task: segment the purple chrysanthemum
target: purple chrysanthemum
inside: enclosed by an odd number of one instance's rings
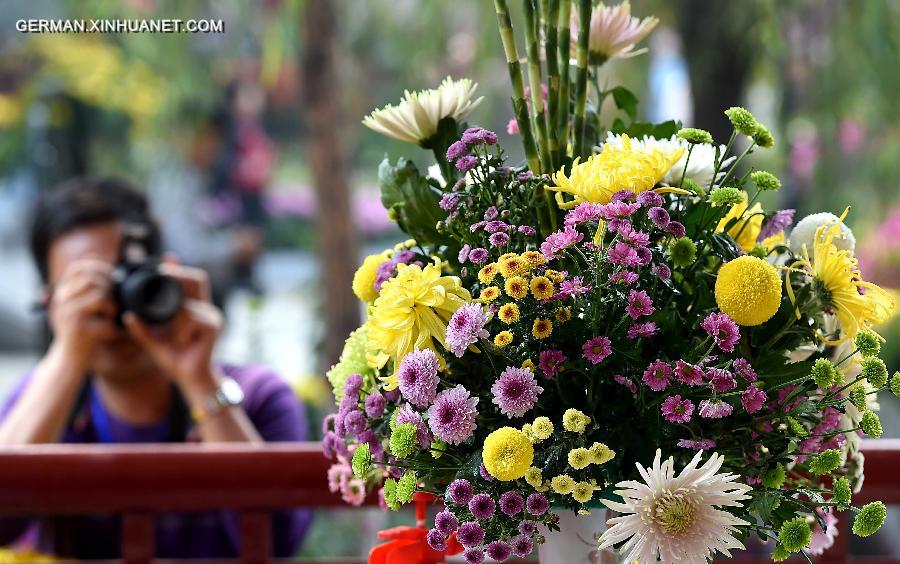
[[[497,218],[499,214],[499,212],[496,206],[491,206],[484,212],[483,219],[486,221],[491,221]]]
[[[701,323],[700,325],[714,341],[717,346],[724,352],[732,352],[736,343],[740,338],[740,333],[738,327],[735,323],[727,314],[720,312],[712,312]]]
[[[733,390],[737,385],[734,375],[729,371],[725,369],[712,367],[706,369],[706,375],[716,392],[723,393]]]
[[[638,391],[637,386],[631,379],[621,375],[614,375],[614,381],[624,386],[629,389],[630,392],[636,396]]]
[[[702,451],[714,449],[717,443],[714,440],[708,439],[690,440],[692,439],[680,439],[677,443],[677,447],[695,450]]]
[[[622,240],[633,247],[644,247],[648,245],[650,240],[649,235],[642,231],[633,229],[633,228],[630,224],[621,227],[619,230],[619,234]]]
[[[490,233],[505,232],[509,232],[511,229],[510,225],[503,221],[499,220],[493,220],[487,222],[484,228],[486,232]]]
[[[472,548],[481,545],[484,540],[485,534],[484,530],[480,524],[476,522],[471,521],[462,523],[457,530],[457,539],[465,548]]]
[[[363,413],[360,410],[356,409],[346,413],[344,416],[344,427],[347,434],[354,435],[358,435],[363,432],[368,428],[368,421]]]
[[[470,250],[470,244],[464,244],[460,250],[457,257],[460,264],[464,264],[467,261]]]
[[[476,157],[470,155],[466,155],[458,158],[455,164],[457,169],[462,172],[466,172],[471,169],[476,165],[478,161]]]
[[[429,546],[436,551],[441,552],[447,549],[446,536],[442,532],[436,529],[430,529],[426,536],[426,540]]]
[[[509,242],[510,238],[508,234],[504,232],[496,232],[489,237],[489,241],[492,246],[497,247],[501,247],[507,245]]]
[[[348,376],[344,383],[344,390],[345,396],[353,398],[354,402],[357,398],[363,383],[363,378],[361,374],[355,373]]]
[[[468,303],[459,307],[449,320],[446,331],[446,342],[452,353],[458,357],[462,357],[467,348],[475,343],[480,339],[484,339],[490,336],[485,326],[490,319],[490,314],[485,312],[478,303]]]
[[[447,487],[447,494],[451,502],[461,506],[467,504],[473,496],[473,486],[468,480],[462,479],[456,479]]]
[[[433,441],[433,437],[421,414],[414,409],[410,404],[404,404],[395,411],[394,421],[398,424],[410,423],[416,427],[416,436],[417,442],[421,448],[428,448]]]
[[[684,225],[677,221],[670,221],[666,227],[666,231],[672,234],[675,238],[679,238],[684,237],[686,233],[686,229]]]
[[[580,204],[566,214],[564,221],[564,226],[569,226],[573,227],[579,224],[596,221],[600,218],[604,210],[604,205],[586,202]]]
[[[518,228],[518,232],[526,236],[532,236],[536,234],[536,230],[534,227],[526,225],[520,225]]]
[[[758,242],[762,242],[767,238],[777,234],[783,231],[792,224],[795,212],[794,208],[776,211],[763,225],[757,239]]]
[[[671,220],[668,211],[661,207],[658,206],[648,209],[648,216],[653,223],[658,227],[662,229],[665,229]]]
[[[761,389],[751,385],[741,394],[741,402],[746,411],[751,414],[760,411],[763,407],[767,399],[766,393]]]
[[[498,406],[503,414],[509,417],[521,417],[535,405],[539,395],[543,392],[543,388],[537,384],[533,372],[527,368],[507,367],[493,385],[491,389],[493,396],[492,402]]]
[[[468,148],[464,142],[460,141],[456,141],[449,146],[446,153],[446,157],[449,162],[453,162],[458,158],[464,155],[468,150]]]
[[[384,412],[386,405],[386,399],[379,393],[375,392],[366,397],[365,406],[366,415],[372,418],[381,416]]]
[[[648,207],[657,207],[662,205],[664,201],[661,195],[651,191],[645,191],[637,196],[637,202],[643,206]]]
[[[474,496],[470,501],[468,505],[470,511],[475,518],[480,519],[488,519],[493,516],[496,506],[494,501],[489,494],[481,493]]]
[[[479,548],[471,548],[465,550],[463,555],[465,560],[466,564],[482,564],[484,561],[484,551]]]
[[[557,253],[583,240],[584,235],[569,225],[563,229],[550,234],[540,246],[540,251],[549,259],[559,258]]]
[[[635,194],[632,190],[622,189],[624,190],[619,190],[613,193],[611,197],[611,202],[631,202],[635,201]]]
[[[636,323],[630,326],[627,332],[627,337],[633,340],[639,338],[654,336],[657,332],[657,327],[655,322],[646,322],[644,323]]]
[[[434,400],[439,382],[438,372],[440,367],[439,362],[433,350],[429,349],[423,349],[407,353],[402,359],[397,373],[398,377],[398,386],[403,396],[411,403],[419,407],[426,407]]]
[[[639,276],[637,273],[626,270],[622,270],[609,274],[609,280],[614,284],[622,284],[628,286],[632,285],[638,280]]]
[[[476,405],[479,398],[473,398],[463,385],[457,385],[456,387],[442,391],[435,399],[433,404],[428,411],[428,423],[433,433],[441,440],[451,444],[458,444],[469,438],[473,433],[476,427],[475,419],[477,415]]]
[[[553,377],[561,368],[566,359],[565,354],[560,350],[553,349],[542,351],[539,356],[539,367],[543,372],[546,377]]]
[[[537,522],[530,520],[522,520],[518,526],[518,530],[521,534],[529,536],[533,535],[537,530]]]
[[[748,382],[753,382],[757,380],[757,374],[748,361],[742,357],[734,361],[733,365],[736,372]]]
[[[486,552],[489,557],[498,562],[506,561],[512,554],[512,548],[508,542],[497,540],[488,544],[486,548]]]
[[[583,278],[578,276],[563,280],[559,284],[559,291],[558,296],[563,297],[569,297],[586,293],[592,289],[592,286],[583,284]]]
[[[475,264],[479,265],[485,263],[488,257],[488,251],[483,248],[479,247],[471,250],[468,256],[469,260]]]
[[[479,474],[482,479],[487,482],[490,482],[494,481],[494,477],[488,472],[484,464],[482,462],[479,466]]]
[[[732,406],[724,401],[704,399],[700,403],[698,412],[701,417],[711,419],[717,419],[725,417],[731,414],[733,410]]]
[[[439,530],[443,535],[448,537],[457,530],[459,523],[457,517],[449,510],[445,509],[435,515],[435,529]]]
[[[609,260],[611,263],[629,267],[639,266],[642,261],[636,249],[624,242],[618,241],[608,252]]]
[[[604,336],[597,336],[585,342],[582,347],[583,353],[583,358],[595,365],[600,363],[612,353],[610,339]]]
[[[450,193],[445,193],[442,197],[439,203],[440,208],[445,211],[450,211],[454,210],[459,203],[460,199],[458,195]]]
[[[680,359],[676,361],[674,372],[675,378],[682,383],[692,386],[697,386],[703,384],[703,373],[702,369]]]
[[[508,516],[512,516],[516,515],[522,511],[524,507],[524,501],[521,495],[514,491],[508,491],[500,496],[499,504],[501,511]]]
[[[609,203],[602,206],[600,212],[602,217],[607,220],[626,219],[635,213],[640,207],[637,203],[630,203],[623,201],[612,201]]]
[[[655,391],[662,391],[667,387],[673,374],[673,368],[668,364],[658,359],[649,365],[643,374],[642,382]]]
[[[651,315],[655,310],[650,296],[644,290],[638,291],[633,289],[628,293],[626,311],[631,318],[635,320],[642,316]]]
[[[543,515],[549,508],[549,503],[546,497],[540,493],[531,493],[526,500],[526,510],[529,514],[537,516]]]
[[[671,278],[671,269],[667,265],[663,264],[654,264],[651,268],[651,274],[655,275],[661,279],[667,279]]]
[[[671,423],[688,423],[691,419],[694,409],[694,404],[688,399],[682,399],[680,395],[668,396],[662,404],[661,411],[664,419]]]
[[[531,554],[533,550],[533,542],[529,536],[524,535],[520,535],[512,539],[512,548],[516,556],[523,558]]]

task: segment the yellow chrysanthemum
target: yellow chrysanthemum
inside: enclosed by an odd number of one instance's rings
[[[544,339],[550,336],[553,330],[553,324],[549,319],[543,318],[539,318],[534,321],[532,329],[532,335],[538,339]]]
[[[715,295],[717,304],[720,310],[728,315],[736,323],[743,326],[754,326],[764,323],[776,313],[781,303],[781,281],[776,268],[764,260],[746,254],[725,264],[719,270],[715,286]]]
[[[565,474],[561,474],[551,479],[551,487],[555,493],[563,495],[571,493],[575,486],[575,481],[569,476]]]
[[[517,300],[525,297],[528,292],[528,283],[522,276],[513,276],[506,279],[504,287],[506,294]]]
[[[531,266],[538,266],[546,263],[546,258],[541,252],[534,250],[530,251],[527,251],[521,255]]]
[[[518,322],[520,318],[520,311],[517,305],[513,303],[509,303],[504,305],[499,309],[498,314],[499,319],[504,323],[511,324]]]
[[[513,339],[513,334],[509,331],[501,331],[495,335],[494,340],[494,344],[499,347],[502,348],[510,344]]]
[[[532,295],[537,299],[541,300],[551,298],[555,293],[555,289],[553,284],[550,279],[545,276],[535,276],[530,282],[530,287]]]
[[[518,255],[512,254],[511,256],[501,257],[498,261],[500,272],[504,278],[509,278],[528,271],[530,267],[530,263]]]
[[[565,175],[565,166],[551,177],[556,186],[547,186],[546,189],[557,192],[556,199],[561,208],[568,209],[585,202],[604,204],[609,203],[614,193],[621,190],[629,190],[636,194],[652,189],[681,157],[685,149],[681,148],[671,153],[665,153],[658,149],[633,149],[630,138],[624,134],[621,139],[621,148],[606,142],[599,154],[593,155],[583,162],[578,159],[572,164],[570,176]],[[570,194],[574,199],[566,202],[563,198],[563,193]]]
[[[501,481],[509,481],[518,479],[524,476],[534,459],[534,448],[523,432],[511,427],[502,427],[489,434],[485,440],[482,454],[485,468],[490,475]]]
[[[524,478],[526,482],[533,487],[537,488],[542,486],[543,482],[542,472],[541,469],[531,466],[526,472]]]
[[[533,433],[537,436],[539,440],[546,440],[552,435],[554,428],[552,421],[546,417],[542,416],[536,418],[532,424]]]
[[[488,286],[483,288],[479,296],[479,300],[485,303],[489,303],[495,300],[500,294],[500,289],[495,286]]]
[[[588,449],[579,447],[569,451],[567,458],[569,465],[574,469],[579,470],[584,468],[591,464],[592,460],[592,455]]]
[[[591,418],[579,410],[573,408],[569,408],[564,412],[563,421],[563,426],[565,430],[579,434],[584,433],[586,426],[591,422]]]
[[[572,316],[571,310],[572,309],[568,306],[558,308],[555,312],[555,318],[558,322],[562,323],[566,322],[570,320]]]
[[[512,252],[502,254],[499,258],[498,256],[497,262],[498,264],[503,261],[509,258],[513,257],[517,257],[520,256],[516,253]]]
[[[849,251],[839,249],[834,243],[835,238],[840,236],[842,223],[848,212],[848,207],[837,222],[821,227],[817,230],[812,258],[808,257],[808,250],[804,248],[804,258],[792,266],[805,266],[816,282],[824,301],[838,318],[841,326],[841,338],[827,343],[837,344],[856,337],[859,331],[873,325],[884,323],[891,317],[895,303],[890,293],[873,283],[864,281],[858,267],[858,261]],[[786,282],[789,294],[793,301],[792,287]]]
[[[581,503],[587,503],[592,498],[595,487],[593,485],[587,482],[578,482],[574,487],[572,491],[572,497],[577,501]]]
[[[437,352],[434,340],[445,346],[446,325],[453,313],[461,306],[472,300],[469,292],[462,286],[459,277],[442,276],[438,261],[423,268],[416,265],[398,265],[397,275],[383,284],[380,296],[375,300],[367,324],[368,348],[371,358],[370,362],[374,368],[383,368],[389,359],[393,360],[394,374],[383,379],[388,390],[396,389],[397,383],[396,371],[403,356],[412,351],[429,348]]]
[[[756,246],[756,242],[761,231],[764,216],[762,207],[758,202],[748,209],[748,195],[742,191],[743,201],[732,206],[728,212],[719,222],[716,228],[716,232],[724,232],[729,223],[733,223],[726,231],[745,252],[749,252]]]
[[[533,372],[536,366],[534,362],[530,359],[527,359],[521,363],[521,368],[526,368],[531,369]]]
[[[499,272],[499,269],[496,263],[489,263],[480,269],[478,273],[478,277],[479,281],[483,284],[490,284],[495,278]]]
[[[758,244],[768,250],[770,250],[779,245],[785,244],[786,240],[784,230],[766,238]]]
[[[391,255],[391,251],[384,251],[384,252],[367,256],[360,267],[355,272],[352,283],[352,289],[355,295],[362,301],[366,303],[372,303],[379,295],[374,288],[378,267],[384,262],[389,259]]]
[[[562,272],[555,270],[551,269],[547,269],[544,274],[553,282],[558,283],[564,280],[566,276]]]
[[[603,443],[595,442],[588,450],[591,452],[592,462],[594,464],[602,465],[611,460],[616,456],[615,452]]]

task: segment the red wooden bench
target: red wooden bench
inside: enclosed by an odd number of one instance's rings
[[[155,514],[164,512],[227,508],[240,513],[240,560],[244,562],[270,562],[271,538],[269,511],[289,507],[347,507],[338,496],[328,492],[325,475],[330,463],[323,457],[318,443],[293,443],[256,447],[240,444],[194,445],[43,445],[3,449],[0,453],[0,515],[50,515],[107,512],[123,515],[122,554],[125,562],[147,562],[153,559]],[[900,480],[896,477],[900,463],[900,440],[865,441],[866,477],[863,491],[854,497],[854,503],[863,503],[877,499],[889,504],[900,504]],[[832,550],[818,559],[820,563],[863,562],[874,564],[900,563],[900,560],[880,559],[854,560],[848,556],[847,525],[842,519],[840,534]],[[358,558],[317,562],[362,562]],[[738,559],[746,564],[768,560]]]

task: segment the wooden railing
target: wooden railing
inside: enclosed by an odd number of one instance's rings
[[[270,511],[292,507],[346,507],[338,496],[328,491],[325,477],[329,462],[323,457],[318,443],[272,444],[260,447],[237,444],[201,445],[43,445],[0,450],[0,515],[48,515],[98,513],[115,513],[123,516],[121,548],[125,562],[147,562],[153,559],[155,515],[165,512],[216,509],[230,509],[240,513],[240,560],[244,562],[270,561],[271,547]],[[854,497],[854,503],[863,503],[877,499],[889,504],[900,504],[900,481],[896,470],[900,465],[900,440],[865,441],[866,477],[863,491]],[[847,554],[847,526],[842,522],[842,530],[833,549],[816,561],[823,563],[854,562]],[[873,564],[900,563],[899,559],[862,560]]]

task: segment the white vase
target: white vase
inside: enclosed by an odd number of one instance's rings
[[[546,539],[545,543],[538,546],[538,555],[540,564],[616,564],[620,562],[618,554],[611,550],[602,550],[597,549],[599,536],[606,530],[607,510],[599,508],[586,515],[580,515],[568,510],[560,510],[560,531],[555,532],[543,531]]]

